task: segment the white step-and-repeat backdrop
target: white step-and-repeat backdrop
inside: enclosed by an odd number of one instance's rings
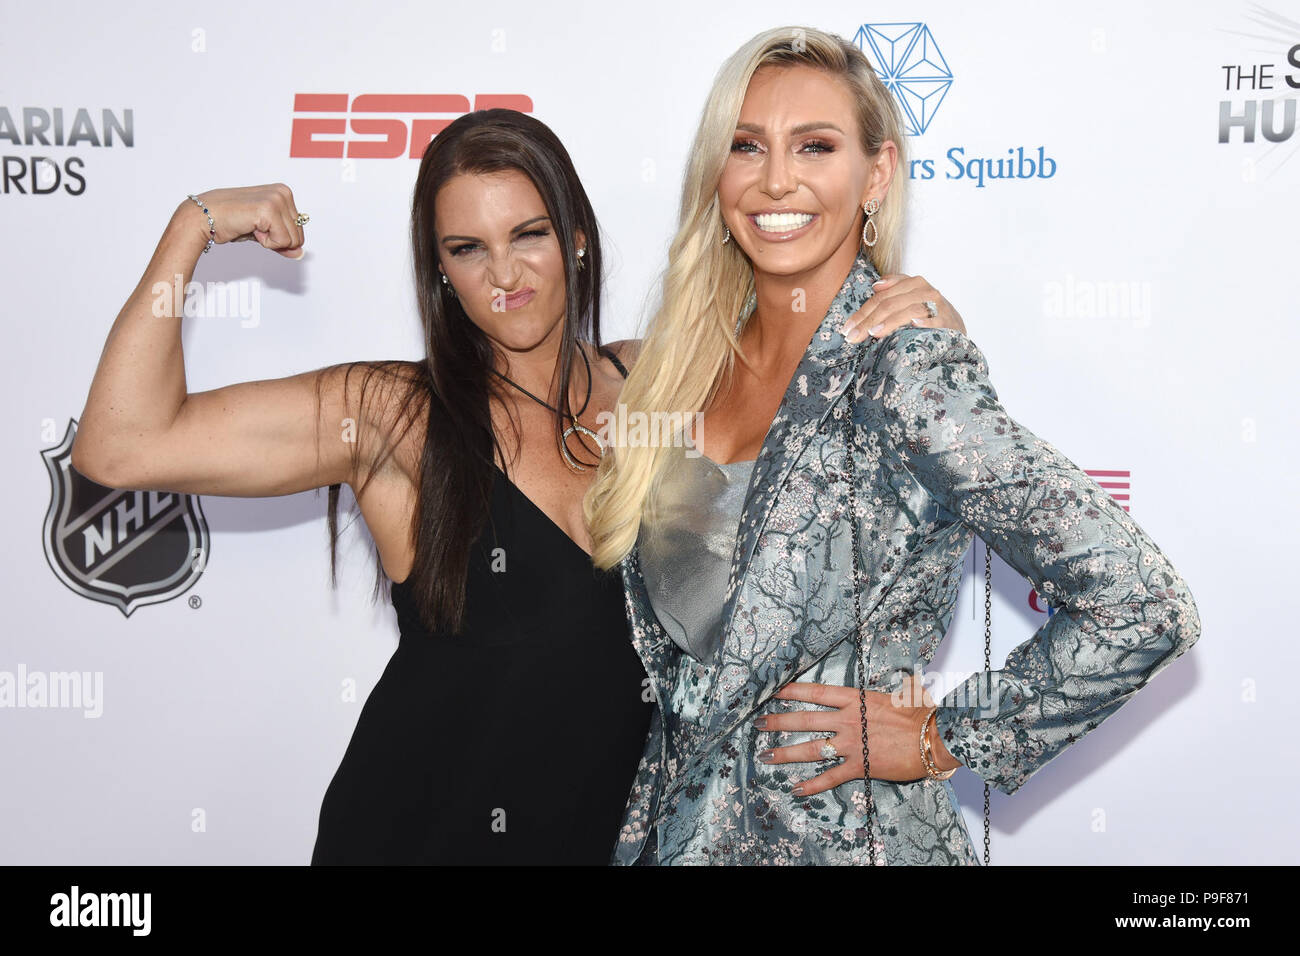
[[[358,3],[34,5],[5,0],[0,38],[0,259],[3,263],[3,476],[12,519],[0,559],[0,863],[306,863],[321,802],[368,693],[397,643],[392,607],[370,603],[371,555],[360,523],[345,538],[340,588],[328,589],[324,492],[261,500],[112,493],[67,478],[67,447],[108,330],[180,199],[216,187],[286,181],[311,219],[306,260],[289,262],[250,244],[215,247],[194,276],[205,287],[183,329],[189,390],[291,374],[348,359],[420,356],[408,247],[409,200],[423,143],[456,114],[498,104],[529,111],[553,127],[572,154],[606,232],[609,338],[636,335],[666,256],[685,156],[706,92],[721,61],[755,32],[792,21],[789,3]],[[905,268],[929,279],[959,307],[1009,410],[1108,486],[1185,574],[1204,620],[1201,641],[1106,723],[1045,768],[1015,796],[992,795],[994,863],[1296,862],[1299,839],[1289,801],[1297,779],[1291,687],[1297,656],[1292,595],[1296,510],[1286,489],[1297,467],[1293,364],[1298,360],[1300,6],[1290,3],[826,2],[800,6],[793,17],[857,40],[894,87],[908,113],[913,201]],[[983,666],[982,546],[976,545],[953,629],[932,669],[959,677]],[[1028,583],[998,561],[993,611],[995,663],[1047,619]],[[983,789],[973,773],[953,778],[978,842]],[[581,743],[581,710],[561,714],[545,741]]]

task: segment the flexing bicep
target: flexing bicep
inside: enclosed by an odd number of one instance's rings
[[[383,425],[380,396],[367,395],[363,411],[360,387],[368,362],[349,370],[347,365],[336,365],[283,378],[240,383],[188,395],[170,426],[154,435],[118,439],[119,448],[97,449],[87,455],[86,469],[76,460],[73,465],[92,479],[112,487],[245,497],[279,496],[353,480],[381,444],[376,433]]]

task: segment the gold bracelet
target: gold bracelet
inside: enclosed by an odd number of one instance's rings
[[[927,713],[921,725],[920,740],[920,750],[924,765],[928,776],[940,780],[945,780],[949,778],[956,772],[957,767],[946,771],[939,771],[933,761],[931,748],[928,739],[928,726],[937,713],[937,705]]]

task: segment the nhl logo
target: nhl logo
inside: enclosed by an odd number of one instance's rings
[[[41,452],[51,479],[51,501],[43,526],[43,547],[50,566],[67,587],[84,597],[116,606],[128,617],[140,606],[167,601],[185,592],[200,578],[210,551],[210,538],[198,496],[164,492],[109,489],[74,471],[69,460],[77,423],[72,419],[59,446]]]

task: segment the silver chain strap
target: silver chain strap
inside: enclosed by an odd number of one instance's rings
[[[854,409],[855,387],[851,383],[847,390],[847,412],[844,417],[844,428],[848,474],[851,538],[853,561],[852,573],[855,622],[855,654],[859,692],[866,805],[867,836],[871,865],[877,865],[875,837],[876,812],[873,793],[870,782],[866,686],[866,666],[864,662],[864,643],[868,661],[871,647],[870,642],[864,642],[860,601],[862,567],[856,494],[856,474],[854,428]],[[985,674],[991,685],[991,551],[985,544]],[[990,784],[984,783],[984,864],[988,866],[990,859]]]
[[[844,421],[849,490],[851,539],[853,556],[853,597],[855,617],[855,655],[860,702],[860,714],[866,800],[867,836],[871,865],[877,865],[875,838],[875,820],[876,814],[870,774],[867,720],[866,669],[863,657],[863,626],[860,603],[861,581],[861,561],[858,512],[856,497],[856,479],[853,405],[855,390],[854,384],[848,386],[848,408]],[[869,656],[870,650],[869,643],[866,650]]]
[[[991,597],[992,591],[991,550],[985,542],[985,601],[984,605],[985,615],[985,662],[986,684],[991,689]],[[983,788],[984,806],[984,832],[983,836],[984,854],[984,864],[988,865],[990,861],[990,786],[986,781]]]

